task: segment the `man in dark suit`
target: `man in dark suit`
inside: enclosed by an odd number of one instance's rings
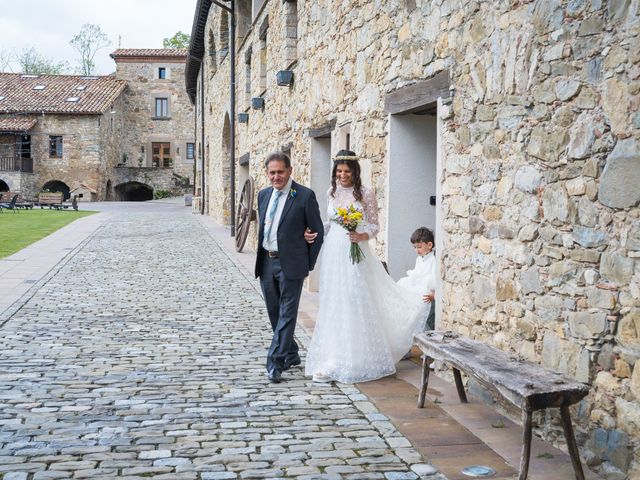
[[[298,353],[298,346],[294,339],[298,308],[304,279],[313,268],[318,257],[323,237],[323,225],[314,191],[291,180],[292,169],[289,157],[280,151],[269,155],[265,162],[267,176],[272,186],[258,192],[259,227],[257,256],[254,274],[259,277],[273,333],[273,338],[267,356],[267,370],[270,381],[274,383],[280,383],[282,372],[301,363]],[[306,229],[318,233],[314,243],[308,244],[304,237]]]

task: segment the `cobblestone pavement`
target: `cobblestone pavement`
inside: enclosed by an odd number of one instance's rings
[[[262,365],[270,337],[263,303],[248,273],[237,266],[192,215],[135,212],[116,215],[39,287],[34,295],[0,329],[0,477],[4,480],[39,480],[65,478],[217,479],[281,477],[318,478],[445,479],[429,465],[357,389],[348,385],[315,385],[303,376],[301,368],[285,373],[285,383],[269,385]]]

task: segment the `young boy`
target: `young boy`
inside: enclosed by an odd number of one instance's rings
[[[431,230],[425,227],[420,227],[413,232],[410,239],[418,256],[416,260],[415,269],[407,271],[406,276],[398,280],[398,285],[422,297],[423,301],[431,304],[426,321],[426,329],[433,330],[435,326],[435,299],[436,277],[436,264],[435,255],[433,251],[435,241],[433,233]]]

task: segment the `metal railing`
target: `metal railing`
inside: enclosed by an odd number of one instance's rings
[[[7,172],[18,172],[33,173],[33,158],[9,157],[0,157],[0,171]]]

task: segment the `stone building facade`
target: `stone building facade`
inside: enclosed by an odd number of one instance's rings
[[[34,198],[40,190],[62,191],[67,199],[73,190],[81,188],[80,201],[105,199],[109,170],[114,166],[120,147],[118,132],[121,126],[119,99],[127,83],[110,77],[91,77],[60,75],[27,75],[0,73],[0,186],[7,190],[19,192],[27,198]]]
[[[116,78],[126,81],[128,86],[122,96],[125,128],[122,139],[123,149],[120,164],[120,168],[170,168],[173,173],[183,178],[185,185],[193,184],[195,154],[194,131],[194,110],[184,89],[184,73],[187,51],[176,49],[119,49],[110,54],[116,64]]]
[[[236,143],[231,145],[229,15],[208,0],[198,0],[187,66],[187,90],[196,107],[198,187],[204,171],[203,209],[221,223],[229,223],[230,150],[235,147],[237,192],[250,174],[261,188],[266,185],[262,161],[271,150],[284,149],[292,154],[295,179],[312,186],[322,200],[328,185],[331,153],[348,146],[360,154],[365,183],[377,191],[382,229],[376,240],[376,249],[396,278],[412,261],[408,238],[413,228],[423,224],[435,229],[440,274],[438,328],[454,330],[590,383],[592,393],[573,411],[581,453],[588,465],[606,478],[640,478],[640,59],[640,2],[636,0],[549,0],[489,1],[429,0],[284,2],[236,0],[236,111],[246,115],[236,118]],[[539,418],[539,433],[555,442],[560,427],[554,414]],[[293,84],[282,87],[275,82],[279,71],[293,72]],[[255,226],[250,239],[255,246]]]
[[[187,51],[174,49],[119,49],[112,54],[117,66],[115,75],[92,77],[61,75],[25,75],[0,73],[0,189],[19,192],[28,198],[35,198],[41,190],[63,191],[66,197],[75,194],[82,200],[143,200],[153,198],[153,191],[163,190],[178,194],[190,191],[194,175],[194,111],[184,90],[184,63]]]

